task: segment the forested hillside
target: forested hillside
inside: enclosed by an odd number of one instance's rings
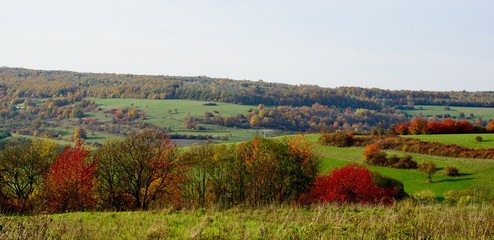
[[[31,97],[43,98],[64,95],[72,95],[76,97],[115,98],[168,99],[184,99],[225,102],[243,104],[261,104],[279,106],[309,106],[317,103],[331,106],[372,109],[378,110],[385,106],[437,105],[494,107],[494,91],[476,92],[440,92],[424,91],[371,89],[356,87],[325,88],[312,85],[293,85],[256,81],[217,79],[202,76],[188,77],[95,73],[83,73],[64,71],[47,71],[0,67],[0,92],[2,96]],[[304,82],[302,78],[299,82]]]
[[[423,109],[423,105],[463,106],[473,106],[488,107],[494,106],[494,92],[451,92],[397,91],[351,87],[325,88],[313,85],[293,85],[242,80],[218,79],[201,76],[187,77],[94,73],[82,73],[66,71],[47,71],[0,67],[0,125],[4,131],[29,136],[45,136],[70,141],[79,136],[80,128],[87,137],[86,129],[94,139],[102,139],[109,135],[125,136],[128,131],[135,131],[150,128],[173,135],[177,138],[214,139],[237,138],[231,133],[237,131],[240,140],[260,129],[270,129],[294,132],[312,132],[348,130],[358,133],[368,133],[372,131],[387,131],[392,125],[402,123],[412,118],[406,113],[412,109]],[[466,112],[459,115],[458,119],[478,120],[479,125],[485,125],[487,119],[482,119],[475,114]],[[175,101],[176,106],[170,106],[170,100],[188,101],[193,100],[201,101],[191,109]],[[104,99],[129,99],[116,105],[98,104]],[[216,103],[248,105],[228,110]],[[441,119],[453,117],[449,113],[435,116]],[[77,130],[78,134],[71,136]]]

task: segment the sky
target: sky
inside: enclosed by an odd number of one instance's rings
[[[0,0],[0,66],[19,67],[34,69],[183,76],[203,76],[296,84],[313,84],[325,87],[354,86],[374,88],[448,91],[452,90],[483,91],[494,91],[494,0],[324,0],[251,0],[247,1],[231,0],[100,0],[71,1],[60,0]]]

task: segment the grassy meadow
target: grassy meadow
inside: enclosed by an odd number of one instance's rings
[[[112,121],[113,114],[103,112],[108,110],[122,108],[135,108],[144,111],[147,119],[145,121],[160,127],[167,128],[171,130],[170,134],[193,135],[210,135],[220,137],[220,142],[237,142],[249,140],[256,135],[271,137],[285,134],[287,133],[269,129],[247,129],[233,128],[210,124],[198,124],[203,128],[202,130],[186,129],[184,126],[184,121],[188,114],[193,117],[203,117],[205,112],[208,111],[216,115],[220,115],[223,117],[234,116],[238,114],[246,114],[248,110],[258,106],[233,104],[227,103],[198,101],[192,100],[162,100],[140,99],[102,99],[92,98],[102,110],[85,113],[82,119],[91,118],[96,118],[99,124],[106,124]],[[60,132],[61,139],[56,140],[57,144],[66,145],[73,143],[70,140],[79,119],[66,119],[61,122],[61,126],[56,128],[52,127],[43,127],[44,130],[49,130]],[[118,138],[123,138],[123,136],[104,132],[92,131],[87,131],[87,137],[86,142],[89,146],[92,142],[101,144],[108,139]],[[179,146],[190,145],[191,140],[176,140]],[[42,99],[37,99],[37,104],[43,104]],[[205,103],[213,103],[217,105],[205,105]]]
[[[427,117],[439,115],[444,115],[448,114],[454,117],[458,117],[460,113],[464,113],[467,118],[471,114],[473,114],[474,118],[481,118],[484,120],[494,119],[494,108],[472,107],[462,107],[450,106],[448,110],[443,106],[416,105],[413,110],[401,110],[411,116],[418,116],[420,112],[422,115]]]
[[[439,134],[417,135],[406,135],[401,137],[420,139],[419,140],[431,142],[438,142],[444,144],[455,144],[463,147],[472,148],[482,148],[487,149],[494,148],[494,134],[486,133],[481,134],[474,133],[470,134]],[[481,136],[483,140],[482,142],[475,141],[475,136]]]
[[[264,131],[248,129],[237,129],[224,127],[216,125],[203,124],[202,126],[206,129],[201,131],[188,129],[184,128],[184,120],[189,114],[193,117],[202,117],[207,110],[216,115],[220,115],[224,117],[231,116],[238,114],[246,114],[249,109],[254,108],[258,106],[213,102],[217,105],[209,106],[203,104],[211,102],[188,100],[161,100],[139,99],[93,99],[103,110],[108,110],[114,108],[133,107],[145,112],[148,122],[161,127],[172,129],[172,133],[198,135],[202,135],[227,136],[229,140],[233,142],[244,141],[249,139],[256,135],[263,135]],[[102,114],[98,114],[93,117],[109,120],[111,116]],[[267,130],[265,134],[271,135],[275,132]]]
[[[448,190],[458,190],[476,188],[483,189],[492,194],[494,193],[494,173],[494,160],[490,159],[472,159],[452,158],[410,153],[406,153],[397,151],[386,151],[388,156],[395,155],[402,156],[411,155],[416,162],[432,161],[435,164],[438,171],[432,176],[433,183],[428,183],[426,175],[418,170],[404,169],[398,169],[376,166],[371,166],[364,163],[363,150],[365,149],[356,147],[343,148],[324,146],[317,144],[316,149],[322,156],[321,168],[322,172],[327,172],[336,167],[341,167],[347,164],[356,163],[362,164],[372,170],[380,173],[385,176],[389,176],[403,182],[406,193],[413,194],[425,190],[431,190],[441,199]],[[450,177],[446,176],[444,170],[446,166],[453,166],[459,169],[461,177]],[[317,142],[319,135],[307,135],[310,141]],[[462,135],[458,134],[455,138],[461,138]],[[427,136],[439,136],[437,135],[424,135]]]

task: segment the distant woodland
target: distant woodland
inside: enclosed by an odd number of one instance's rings
[[[247,112],[231,116],[223,116],[209,112],[199,117],[188,117],[183,121],[186,128],[197,129],[199,124],[212,124],[240,128],[268,128],[302,132],[333,131],[343,129],[358,132],[384,131],[393,125],[412,120],[401,109],[413,109],[415,105],[438,105],[449,106],[494,107],[494,91],[476,92],[456,91],[444,92],[372,89],[353,87],[325,88],[313,85],[293,85],[253,81],[209,78],[204,76],[188,77],[95,73],[84,73],[65,71],[47,71],[0,67],[0,123],[4,130],[21,134],[36,135],[47,134],[54,137],[60,134],[55,131],[41,132],[42,127],[56,129],[59,121],[65,119],[79,119],[79,124],[90,130],[124,135],[130,130],[149,128],[159,128],[148,123],[144,112],[136,109],[116,109],[103,113],[113,115],[110,125],[100,125],[97,118],[84,118],[86,112],[98,112],[98,107],[91,98],[183,99],[251,105],[259,106]]]
[[[292,85],[277,83],[268,83],[260,81],[253,81],[222,79],[215,79],[201,76],[192,77],[159,76],[143,75],[83,73],[64,71],[44,71],[1,67],[0,72],[0,96],[42,98],[64,96],[71,96],[75,98],[93,97],[98,98],[130,98],[153,99],[185,99],[224,102],[242,104],[261,104],[273,106],[308,106],[318,103],[322,105],[380,110],[384,107],[419,105],[433,105],[494,107],[494,91],[476,92],[457,91],[443,92],[401,90],[396,91],[355,87],[324,88],[313,85]]]

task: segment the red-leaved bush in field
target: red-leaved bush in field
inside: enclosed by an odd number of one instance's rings
[[[74,148],[69,146],[60,154],[55,162],[51,165],[49,173],[46,177],[43,191],[45,199],[47,203],[48,210],[52,212],[77,211],[82,211],[93,208],[96,203],[95,189],[96,173],[96,162],[87,162],[86,158],[90,152],[82,145],[82,142],[78,142]]]
[[[301,196],[300,201],[305,204],[331,202],[344,203],[351,203],[372,204],[383,203],[388,204],[393,202],[394,196],[398,193],[398,189],[394,186],[387,186],[382,188],[376,185],[373,173],[362,165],[352,164],[333,170],[330,175],[320,176],[315,180],[314,186],[309,193]]]

